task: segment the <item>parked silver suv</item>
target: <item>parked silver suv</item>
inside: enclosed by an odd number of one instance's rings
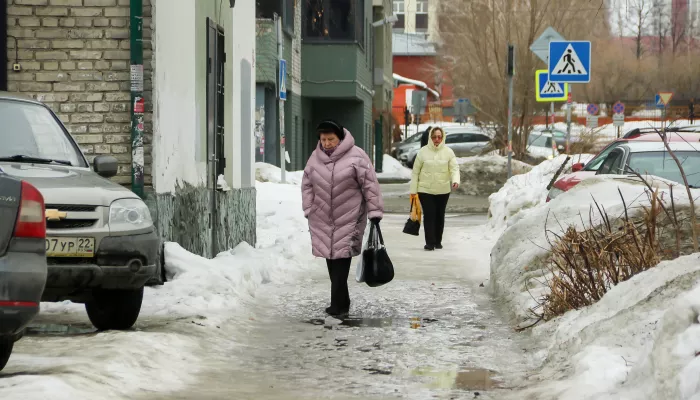
[[[162,271],[161,257],[162,247],[146,204],[131,191],[106,179],[117,174],[117,160],[110,156],[95,156],[92,167],[76,143],[53,112],[40,102],[10,94],[0,92],[0,167],[6,174],[31,183],[42,193],[46,204],[46,249],[48,276],[42,300],[51,302],[69,300],[85,304],[87,313],[94,326],[100,330],[115,329],[129,329],[139,316],[145,283]]]

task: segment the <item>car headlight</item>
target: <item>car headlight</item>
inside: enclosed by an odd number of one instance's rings
[[[142,200],[138,199],[121,199],[113,202],[110,207],[109,225],[111,230],[135,230],[148,228],[153,226],[153,222],[148,208]]]
[[[551,201],[552,200],[561,194],[565,192],[564,191],[555,187],[552,187],[549,192],[548,195]]]

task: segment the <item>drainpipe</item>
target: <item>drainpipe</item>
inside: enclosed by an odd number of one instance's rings
[[[143,50],[143,0],[130,0],[130,44],[131,100],[131,135],[132,151],[131,190],[141,198],[145,198],[144,187],[144,153],[143,142],[144,124],[145,102],[143,97],[144,85]]]

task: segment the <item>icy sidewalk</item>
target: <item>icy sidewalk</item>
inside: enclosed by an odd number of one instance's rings
[[[96,333],[86,316],[83,305],[69,303],[42,303],[42,312],[34,323],[35,331],[16,343],[15,351],[7,367],[0,375],[0,399],[123,399],[142,393],[177,392],[198,381],[198,374],[210,364],[222,339],[230,340],[232,322],[246,317],[250,304],[255,303],[258,288],[271,282],[294,282],[297,273],[309,267],[312,262],[306,222],[301,211],[301,198],[298,186],[258,183],[258,249],[245,243],[210,260],[189,253],[173,242],[166,245],[166,265],[173,279],[164,286],[146,289],[140,317],[132,331]]]

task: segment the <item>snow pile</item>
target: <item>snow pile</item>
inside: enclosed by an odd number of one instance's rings
[[[255,164],[256,172],[256,180],[259,182],[281,183],[281,168],[275,166],[270,164],[259,162]],[[294,172],[287,171],[285,176],[287,184],[300,185],[303,177],[303,171],[292,171]]]
[[[412,176],[412,170],[403,166],[399,161],[389,155],[385,154],[384,153],[383,158],[382,173],[377,174],[380,180],[410,180]]]
[[[267,183],[257,183],[257,227],[258,245],[255,249],[245,242],[230,251],[222,252],[213,259],[207,259],[188,252],[176,243],[166,243],[166,265],[168,273],[173,275],[172,280],[164,285],[148,291],[144,303],[144,311],[150,315],[207,315],[204,325],[216,325],[231,317],[231,312],[241,303],[253,301],[258,286],[272,281],[282,283],[294,280],[296,273],[313,264],[307,222],[303,215],[300,190],[298,186]]]
[[[489,196],[489,225],[495,229],[502,229],[516,221],[532,208],[545,204],[548,192],[546,188],[550,181],[566,159],[566,155],[561,155],[554,159],[544,161],[528,172],[511,177],[501,189]],[[576,163],[586,163],[594,156],[586,154],[571,156],[560,176],[571,172],[571,166]]]
[[[600,301],[585,309],[571,311],[560,317],[533,329],[533,334],[549,346],[545,363],[537,378],[544,381],[519,396],[534,395],[538,398],[595,399],[696,399],[700,397],[700,331],[700,284],[700,258],[697,253],[671,261],[666,261],[612,288]]]
[[[460,166],[461,180],[460,193],[476,196],[488,196],[496,192],[505,184],[508,179],[507,170],[507,158],[496,155],[458,158],[458,162]],[[512,162],[513,175],[519,175],[527,172],[533,167],[528,164],[513,159]]]

